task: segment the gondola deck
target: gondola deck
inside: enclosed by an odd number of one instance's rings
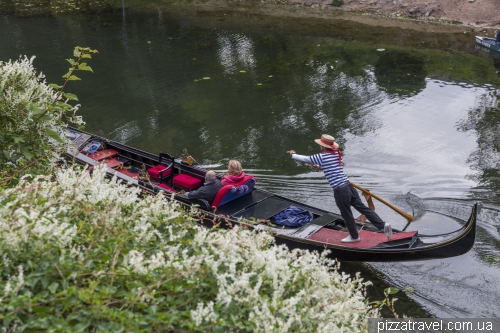
[[[341,243],[340,240],[348,235],[340,215],[314,207],[253,187],[255,180],[250,178],[249,189],[241,194],[228,190],[220,195],[219,206],[214,208],[205,200],[191,200],[177,192],[184,186],[191,186],[175,180],[182,178],[197,184],[202,182],[206,171],[200,167],[192,166],[181,160],[172,158],[171,163],[165,167],[161,157],[69,127],[68,136],[74,142],[67,150],[67,157],[92,167],[102,163],[107,166],[108,173],[141,188],[150,193],[166,192],[168,197],[187,205],[197,205],[205,211],[207,227],[213,224],[209,221],[217,218],[226,221],[225,225],[241,224],[251,228],[268,230],[273,234],[278,244],[285,244],[290,248],[298,248],[322,251],[326,249],[330,250],[330,256],[340,260],[355,261],[406,261],[442,258],[456,256],[468,252],[474,243],[477,211],[480,207],[480,203],[474,205],[469,219],[463,227],[451,233],[430,236],[420,235],[416,231],[406,232],[395,232],[389,242],[386,236],[368,223],[360,232],[361,241],[356,243]],[[312,221],[299,228],[279,227],[270,223],[269,219],[292,205],[310,211],[314,217]],[[91,141],[103,143],[100,150],[88,154],[82,151],[86,143]],[[153,170],[157,168],[154,174],[157,178],[148,177],[146,170]]]

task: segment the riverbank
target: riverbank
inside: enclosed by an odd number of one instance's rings
[[[494,29],[500,28],[500,3],[494,0],[470,0],[466,1],[450,0],[431,1],[427,0],[287,0],[262,0],[258,1],[232,0],[196,0],[192,1],[180,0],[159,0],[153,1],[131,0],[72,0],[68,1],[56,0],[47,1],[33,0],[16,2],[9,0],[0,0],[0,14],[29,17],[34,16],[50,16],[83,13],[100,13],[124,7],[131,8],[156,9],[160,8],[179,9],[185,10],[190,9],[213,11],[227,10],[283,17],[338,19],[339,18],[364,24],[388,27],[397,27],[428,32],[471,32],[492,35]]]
[[[475,0],[464,3],[451,0],[427,2],[423,0],[362,0],[358,1],[345,0],[341,6],[332,5],[336,0],[276,0],[246,1],[210,0],[204,1],[196,0],[192,2],[165,0],[146,3],[142,1],[127,1],[124,5],[130,8],[145,8],[154,9],[163,8],[183,10],[222,11],[230,11],[279,17],[298,18],[302,19],[315,18],[329,20],[344,20],[371,26],[376,26],[388,28],[399,28],[407,30],[414,30],[427,33],[454,33],[493,36],[495,29],[500,28],[500,4],[490,0]],[[118,5],[119,0],[115,0],[114,5]]]

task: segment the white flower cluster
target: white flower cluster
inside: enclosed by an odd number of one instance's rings
[[[289,250],[282,246],[274,246],[272,237],[265,232],[251,231],[236,227],[230,230],[211,230],[191,224],[183,228],[175,227],[167,222],[183,215],[175,202],[169,202],[161,195],[138,199],[139,190],[119,182],[114,178],[110,180],[105,179],[105,168],[96,167],[92,175],[86,170],[81,171],[71,168],[59,170],[55,175],[55,181],[39,178],[31,182],[22,180],[17,187],[0,193],[0,245],[20,252],[24,243],[31,237],[36,237],[41,248],[48,242],[55,244],[64,252],[81,262],[85,260],[86,248],[72,242],[78,232],[78,226],[70,222],[72,206],[85,206],[96,225],[111,226],[119,222],[135,233],[136,250],[132,250],[118,258],[109,258],[110,265],[122,273],[153,274],[160,269],[180,274],[201,285],[209,273],[217,283],[213,287],[217,291],[214,299],[200,299],[190,313],[194,325],[220,324],[224,313],[235,307],[245,309],[245,320],[253,322],[258,332],[316,331],[321,332],[353,332],[366,331],[366,317],[376,315],[365,302],[365,289],[368,284],[358,276],[352,278],[337,271],[335,262],[323,255],[303,250]],[[138,290],[138,298],[148,302],[155,296],[153,291]],[[22,266],[13,288],[13,281],[8,283],[9,289],[5,293],[15,290],[22,280]],[[195,237],[189,242],[183,241],[189,231]],[[144,244],[154,246],[155,251],[145,252]],[[95,207],[105,207],[98,212]],[[206,273],[196,275],[199,270]],[[8,257],[1,260],[8,263]],[[161,230],[158,221],[162,221]]]
[[[4,121],[1,130],[5,133],[17,135],[16,141],[6,142],[7,146],[2,147],[6,154],[12,157],[18,155],[20,143],[29,144],[26,133],[30,133],[30,138],[40,145],[54,146],[58,143],[48,137],[47,131],[57,132],[63,139],[67,120],[78,126],[85,124],[80,116],[76,115],[79,105],[69,107],[68,111],[47,112],[48,117],[39,122],[34,121],[56,100],[65,103],[52,87],[47,84],[42,73],[37,74],[33,64],[34,56],[30,58],[23,56],[16,61],[0,62],[0,107],[4,116],[10,121]],[[21,156],[16,162],[23,160]]]

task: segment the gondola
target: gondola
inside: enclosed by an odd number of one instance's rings
[[[487,49],[491,51],[500,52],[500,45],[498,45],[495,40],[496,39],[486,37],[476,36],[475,37],[476,43],[482,47]]]
[[[206,170],[198,166],[191,165],[185,160],[163,153],[153,154],[73,128],[68,128],[67,135],[71,142],[65,152],[67,158],[92,168],[99,164],[105,164],[109,175],[113,175],[134,186],[142,187],[143,192],[154,193],[164,191],[167,198],[188,206],[197,205],[204,213],[206,226],[213,226],[213,220],[222,221],[221,225],[232,225],[239,224],[249,228],[268,230],[275,238],[277,244],[285,244],[291,249],[297,248],[321,251],[330,250],[330,257],[343,261],[371,261],[382,262],[423,260],[444,258],[462,255],[470,250],[475,240],[476,218],[482,204],[478,202],[472,208],[470,217],[463,227],[453,232],[435,235],[424,235],[414,231],[395,231],[390,241],[387,236],[369,224],[359,225],[361,241],[356,243],[341,243],[340,240],[348,235],[341,216],[255,187],[256,179],[249,175],[237,186],[224,186],[211,204],[203,200],[190,200],[183,195],[181,190],[191,190],[202,184]],[[281,227],[270,223],[270,218],[293,205],[312,213],[313,220],[299,228]]]

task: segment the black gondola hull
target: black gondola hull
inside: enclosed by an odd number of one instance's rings
[[[366,248],[353,247],[348,244],[316,241],[309,237],[323,228],[328,228],[330,232],[335,232],[331,222],[340,221],[342,217],[337,214],[301,203],[297,201],[259,189],[220,207],[214,212],[206,202],[190,200],[181,195],[170,192],[140,177],[133,177],[108,168],[108,172],[134,185],[142,188],[145,192],[154,193],[161,191],[166,191],[166,196],[188,206],[197,205],[204,210],[205,218],[202,223],[208,227],[213,227],[217,222],[220,226],[231,227],[237,224],[247,228],[262,228],[274,235],[276,244],[285,245],[291,249],[303,249],[317,251],[329,250],[329,257],[344,261],[369,261],[382,262],[423,260],[447,258],[461,255],[468,252],[474,245],[477,214],[482,204],[477,203],[473,206],[469,219],[462,228],[451,233],[428,236],[415,234],[412,238],[383,242],[372,247]],[[311,212],[319,220],[324,219],[328,221],[322,225],[310,223],[313,227],[319,225],[312,233],[308,233],[309,224],[301,228],[307,231],[301,233],[301,229],[285,230],[263,226],[247,219],[267,219],[265,218],[291,205],[298,206]],[[159,156],[78,130],[69,128],[72,136],[101,141],[125,158],[131,160],[136,167],[143,169],[147,166],[159,164]],[[185,173],[202,179],[206,171],[199,167],[191,166],[180,160],[174,160],[173,169],[176,173]],[[67,157],[81,163],[95,165],[94,161],[80,151],[82,144],[76,138],[77,145],[68,150]]]

